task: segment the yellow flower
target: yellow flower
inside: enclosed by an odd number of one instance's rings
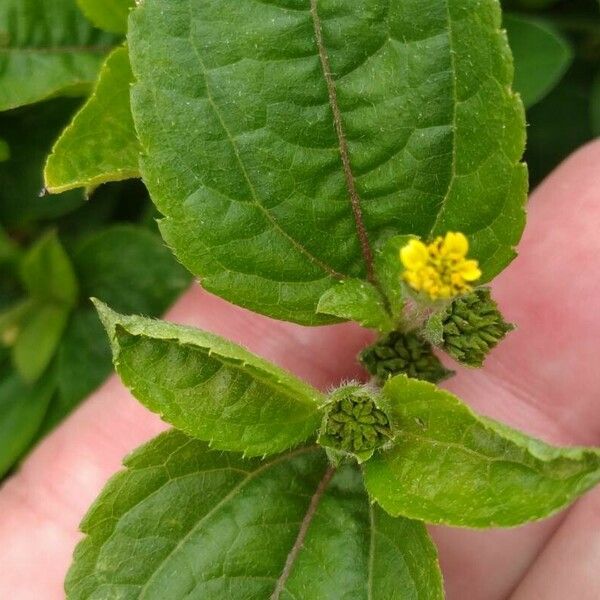
[[[400,259],[405,268],[404,279],[410,287],[429,296],[433,300],[450,298],[470,292],[472,288],[471,284],[480,278],[482,273],[479,268],[477,260],[466,258],[469,248],[469,244],[465,235],[461,233],[449,232],[443,237],[438,237],[431,243],[427,245],[419,240],[413,239],[400,250]]]

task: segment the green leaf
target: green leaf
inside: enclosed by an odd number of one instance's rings
[[[127,29],[127,20],[130,9],[135,5],[135,0],[77,0],[77,3],[82,11],[86,16],[96,27],[113,33],[122,34],[126,33]]]
[[[315,447],[303,448],[265,460],[242,460],[238,455],[210,452],[204,444],[173,430],[153,440],[126,459],[127,469],[113,477],[86,517],[81,528],[88,535],[78,547],[65,585],[68,600],[97,597],[162,598],[177,600],[189,597],[236,600],[347,598],[355,600],[438,600],[444,597],[435,549],[421,523],[390,517],[368,502],[358,471],[349,465],[334,473],[328,466],[324,451]]]
[[[97,297],[121,312],[137,312],[152,316],[160,316],[189,285],[190,277],[184,268],[180,266],[159,237],[142,227],[130,225],[113,225],[86,237],[77,248],[73,256],[73,263],[80,281],[82,297]]]
[[[34,300],[28,299],[22,299],[0,310],[0,340],[7,346],[11,346],[16,339],[23,323],[37,306]]]
[[[70,413],[76,406],[102,383],[108,376],[112,369],[111,351],[106,339],[105,331],[95,311],[88,309],[80,309],[74,313],[62,338],[57,356],[57,365],[58,393],[51,404],[45,426],[49,429]]]
[[[55,231],[51,231],[36,242],[22,259],[21,268],[21,278],[26,289],[33,298],[43,303],[56,303],[68,306],[74,306],[77,301],[79,293],[77,280],[70,260],[62,246]]]
[[[41,376],[48,366],[54,355],[66,326],[70,311],[67,306],[49,304],[37,307],[22,326],[12,350],[13,364],[23,379],[28,382],[34,382]]]
[[[196,329],[140,317],[130,317],[117,314],[98,301],[98,311],[110,337],[116,370],[125,384],[142,404],[178,428],[199,439],[209,441],[214,448],[240,451],[253,456],[278,452],[299,444],[317,431],[322,417],[320,408],[326,400],[322,394],[285,371],[257,357],[243,348],[214,335]]]
[[[4,162],[10,158],[10,148],[8,144],[4,139],[0,138],[0,162]]]
[[[374,258],[375,270],[378,281],[389,303],[392,314],[396,320],[400,320],[402,316],[406,300],[405,295],[404,288],[402,284],[402,273],[404,268],[400,260],[400,250],[415,236],[393,236],[378,248],[376,250]]]
[[[573,51],[567,40],[553,27],[541,20],[513,15],[504,15],[504,23],[514,57],[515,69],[514,88],[520,93],[526,108],[538,102],[550,92],[562,78],[573,60]]]
[[[553,447],[491,420],[477,416],[456,397],[428,383],[399,376],[389,381],[382,390],[390,404],[397,435],[394,446],[377,454],[363,466],[366,486],[373,498],[389,513],[434,523],[471,527],[500,527],[513,526],[546,517],[561,509],[600,481],[600,453],[593,449]]]
[[[15,372],[3,369],[0,379],[0,441],[0,479],[4,476],[28,448],[42,422],[55,387],[55,381],[53,373],[48,373],[34,385],[28,385]]]
[[[381,295],[374,286],[365,281],[354,279],[349,279],[337,283],[320,298],[317,308],[317,312],[355,321],[364,326],[386,332],[394,329],[394,324],[383,302]]]
[[[100,72],[99,79],[93,94],[55,144],[46,164],[44,174],[46,187],[52,194],[80,187],[94,187],[109,181],[117,181],[139,176],[138,157],[140,150],[133,124],[130,107],[129,90],[132,78],[127,49],[122,46],[109,55]]]
[[[528,111],[528,135],[527,158],[532,174],[532,183],[536,184],[540,182],[568,156],[594,137],[590,120],[590,101],[593,78],[597,68],[595,64],[587,64],[582,61],[576,61],[565,77],[549,95]]]
[[[521,159],[525,135],[523,107],[511,90],[512,64],[497,0],[431,0],[423,11],[422,0],[320,0],[282,0],[278,2],[179,0],[146,0],[131,14],[129,35],[130,53],[136,81],[132,95],[132,110],[144,152],[142,175],[158,208],[165,215],[160,231],[186,267],[201,277],[204,288],[257,312],[306,324],[329,322],[333,319],[315,313],[320,298],[337,280],[374,278],[372,250],[393,234],[415,234],[426,238],[452,229],[466,232],[488,280],[510,263],[523,228],[527,178]]]
[[[92,28],[82,16],[74,0],[3,0],[0,4],[0,111],[6,110],[33,103],[55,96],[74,94],[83,95],[95,78],[103,56],[111,48],[113,37]]]

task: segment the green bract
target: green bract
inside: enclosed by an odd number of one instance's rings
[[[135,78],[132,109],[143,150],[142,175],[158,208],[166,216],[161,223],[162,234],[186,267],[202,278],[204,288],[258,312],[306,324],[324,323],[332,318],[317,312],[318,299],[338,280],[361,278],[377,283],[373,262],[374,248],[392,234],[414,234],[426,237],[451,230],[466,232],[488,280],[510,262],[524,223],[523,205],[527,186],[526,168],[519,162],[525,145],[523,105],[511,91],[512,63],[496,0],[432,0],[424,9],[422,0],[281,0],[277,2],[181,0],[146,0],[131,14],[129,36],[131,59]]]
[[[324,452],[317,447],[302,448],[264,460],[243,460],[237,455],[209,451],[206,445],[173,430],[157,438],[127,458],[127,469],[114,477],[87,515],[82,526],[88,537],[80,544],[65,588],[70,599],[119,597],[169,599],[188,597],[233,599],[350,598],[360,600],[437,600],[443,598],[441,579],[435,550],[422,524],[405,519],[393,519],[369,502],[356,469],[348,465],[335,472],[329,466]]]

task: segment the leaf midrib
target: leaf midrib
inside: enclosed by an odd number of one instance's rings
[[[304,517],[300,525],[297,537],[287,557],[281,574],[276,583],[275,588],[269,600],[279,600],[282,592],[286,589],[287,582],[293,570],[294,565],[302,549],[305,540],[320,503],[335,473],[335,468],[329,466],[320,481],[312,497]]]
[[[196,57],[204,78],[206,90],[207,100],[214,112],[231,146],[242,175],[248,186],[252,199],[253,203],[257,208],[278,232],[293,245],[295,249],[308,258],[308,260],[317,266],[331,277],[342,280],[346,277],[337,271],[313,254],[299,242],[282,228],[279,223],[263,205],[260,201],[258,194],[243,161],[237,144],[234,137],[227,126],[219,108],[214,99],[209,84],[208,76],[208,71],[193,38],[190,30],[189,41],[190,45]],[[193,13],[192,0],[188,0],[188,4],[190,16],[190,23],[193,23]]]
[[[313,23],[316,44],[323,73],[327,88],[330,107],[332,112],[334,126],[338,140],[341,161],[355,224],[367,273],[367,279],[376,285],[376,279],[373,266],[373,255],[363,217],[360,197],[358,193],[350,159],[350,154],[342,120],[342,115],[337,96],[336,85],[332,75],[327,49],[324,42],[320,17],[318,11],[318,0],[310,0],[310,12]]]
[[[457,174],[456,166],[457,162],[456,144],[457,138],[457,109],[458,105],[457,70],[455,55],[453,35],[454,31],[451,12],[450,11],[450,0],[445,0],[448,40],[450,55],[450,64],[452,80],[452,99],[453,103],[452,126],[452,158],[450,180],[445,194],[441,202],[435,219],[429,233],[429,237],[432,237],[434,232],[437,228],[444,212],[445,207],[450,196]]]

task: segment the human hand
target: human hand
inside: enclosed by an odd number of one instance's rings
[[[520,257],[493,283],[494,294],[507,318],[519,326],[492,354],[482,371],[460,369],[447,386],[478,411],[557,444],[600,445],[600,237],[600,142],[582,149],[556,170],[532,196],[527,229],[520,248]],[[52,600],[64,597],[63,580],[78,538],[77,524],[110,475],[118,470],[124,454],[167,427],[134,400],[114,377],[38,447],[0,491],[0,598],[15,600]],[[473,531],[436,527],[431,530],[439,546],[448,600],[555,600],[600,598],[600,487],[555,518],[510,530]],[[228,304],[194,287],[175,306],[167,318],[213,331],[238,342],[324,389],[344,379],[361,376],[354,356],[368,342],[370,334],[351,324],[314,329],[273,321]]]

